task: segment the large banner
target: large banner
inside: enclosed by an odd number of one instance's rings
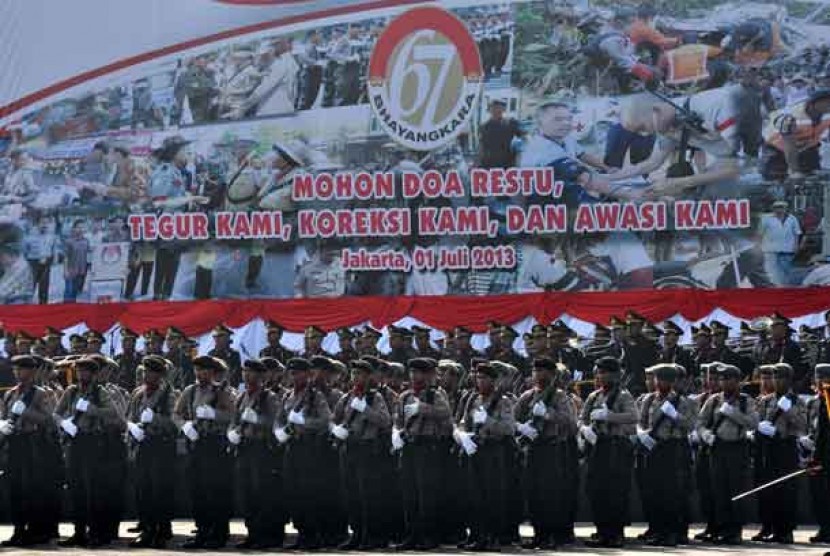
[[[490,295],[553,291],[607,291],[643,288],[761,288],[824,285],[830,283],[830,220],[825,218],[830,100],[830,8],[821,3],[770,4],[708,0],[640,4],[572,1],[300,2],[186,0],[205,9],[172,10],[166,19],[147,2],[125,2],[123,17],[146,18],[146,33],[121,33],[111,53],[105,40],[90,48],[96,36],[111,37],[112,9],[92,10],[97,0],[83,0],[72,17],[85,19],[49,56],[54,83],[37,67],[23,82],[15,77],[30,62],[26,48],[13,48],[3,79],[19,87],[2,89],[0,144],[0,298],[3,303],[31,303],[362,296]],[[19,5],[7,15],[22,37],[41,20]],[[57,27],[60,14],[45,9],[41,15]]]

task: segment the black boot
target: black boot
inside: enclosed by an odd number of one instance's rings
[[[19,547],[24,546],[25,532],[25,526],[21,525],[15,525],[14,529],[13,534],[10,538],[4,541],[0,542],[0,546],[9,547]]]

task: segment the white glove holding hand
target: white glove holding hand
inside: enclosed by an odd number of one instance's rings
[[[596,444],[598,438],[597,435],[591,426],[583,425],[580,429],[580,433],[585,440],[587,442],[592,445]]]
[[[229,429],[226,435],[229,442],[233,445],[239,445],[242,439],[241,435],[239,431],[235,429]]]
[[[343,441],[347,439],[349,435],[349,430],[345,426],[341,425],[336,425],[332,427],[331,434],[339,440]]]
[[[735,407],[730,404],[726,402],[724,402],[720,407],[718,411],[720,413],[726,416],[730,416],[734,414],[736,410]]]
[[[141,427],[137,424],[132,422],[127,422],[127,428],[129,433],[138,443],[142,442],[145,437],[145,433]]]
[[[67,419],[61,420],[60,426],[63,431],[71,437],[75,437],[78,431],[78,427],[76,426],[71,418]]]
[[[637,438],[644,448],[645,447],[649,451],[653,449],[656,444],[656,442],[654,438],[650,436],[649,432],[642,431],[637,434]]]
[[[538,431],[528,422],[524,423],[517,423],[517,430],[521,436],[525,437],[531,440],[535,440],[538,436]]]
[[[400,451],[404,446],[404,441],[401,434],[400,430],[396,429],[393,429],[392,434],[392,446],[394,451]]]
[[[11,406],[11,412],[15,415],[20,416],[26,409],[26,404],[22,400],[18,400]]]
[[[533,416],[538,417],[545,417],[547,413],[547,406],[541,401],[539,401],[534,404],[532,408],[532,412]]]
[[[274,427],[273,432],[275,437],[280,444],[285,444],[289,440],[290,436],[283,427]]]
[[[414,416],[418,413],[420,409],[419,404],[420,405],[418,401],[413,402],[404,406],[404,418],[409,419]]]
[[[199,434],[194,425],[192,421],[187,421],[182,425],[181,429],[184,435],[191,441],[195,441],[199,439]]]
[[[706,445],[711,446],[713,445],[716,439],[715,434],[711,431],[707,429],[704,429],[701,434],[701,439]]]
[[[207,405],[203,405],[196,408],[196,419],[210,420],[216,420],[216,412],[214,408]]]
[[[362,413],[366,410],[367,406],[367,401],[363,398],[358,398],[354,397],[350,403],[350,407],[357,412]]]
[[[776,427],[769,421],[765,420],[760,422],[758,426],[758,432],[766,436],[774,436],[776,433]]]
[[[288,419],[289,423],[297,425],[305,425],[305,420],[303,412],[301,411],[292,410],[289,414]]]
[[[145,408],[140,415],[140,421],[144,424],[148,424],[152,422],[154,417],[154,411],[150,408]]]
[[[608,420],[609,412],[608,408],[599,408],[591,411],[590,416],[590,420],[600,422]]]
[[[6,420],[0,420],[0,435],[6,436],[11,435],[14,431],[14,427],[10,421]]]
[[[89,401],[83,398],[80,398],[76,403],[75,409],[80,412],[83,413],[87,412],[89,409],[90,405]]]
[[[792,401],[788,397],[784,396],[779,399],[777,403],[777,407],[782,411],[786,413],[792,408]]]
[[[483,407],[479,407],[479,408],[473,411],[472,416],[474,424],[480,425],[485,423],[488,417],[487,411]]]
[[[573,373],[573,380],[577,382],[582,381],[583,377],[583,372],[579,370],[575,370]]]
[[[678,417],[678,413],[675,407],[667,399],[661,406],[661,412],[672,420],[676,420]]]
[[[468,433],[461,433],[462,440],[461,445],[463,449],[468,456],[474,455],[477,451],[477,446],[472,439],[472,434]]]
[[[802,436],[798,439],[798,443],[805,451],[811,452],[815,450],[815,443],[810,437],[805,435],[806,436]]]
[[[255,410],[249,407],[244,410],[241,415],[241,421],[251,424],[258,424],[258,416]]]

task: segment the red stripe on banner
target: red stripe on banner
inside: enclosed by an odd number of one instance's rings
[[[821,312],[830,308],[830,287],[783,289],[689,290],[641,290],[621,292],[562,292],[476,297],[472,296],[394,297],[346,297],[334,299],[239,300],[221,300],[182,302],[137,302],[131,303],[0,306],[0,320],[5,330],[41,335],[47,326],[65,329],[82,322],[97,330],[106,330],[117,322],[141,333],[153,328],[164,329],[173,325],[189,335],[204,334],[220,322],[237,328],[256,318],[279,321],[288,331],[301,332],[308,325],[315,324],[328,331],[368,322],[380,328],[408,316],[444,331],[463,324],[477,332],[486,331],[489,320],[514,323],[529,317],[547,323],[566,313],[586,322],[607,323],[612,315],[622,316],[630,309],[658,322],[678,314],[692,321],[700,320],[716,309],[721,309],[739,318],[746,319],[778,312],[790,318]]]
[[[341,6],[272,20],[225,31],[154,50],[141,54],[129,57],[57,82],[45,88],[22,97],[0,108],[0,118],[6,117],[30,105],[90,80],[159,58],[220,41],[283,26],[363,11],[368,11],[401,5],[402,6],[424,2],[422,0],[378,0],[371,2]]]

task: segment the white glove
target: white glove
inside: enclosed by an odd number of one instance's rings
[[[67,419],[61,420],[60,427],[71,437],[75,437],[78,431],[78,427],[76,426],[71,418]]]
[[[596,409],[591,412],[590,417],[591,421],[607,421],[609,414],[609,410],[605,408],[599,408],[601,409]]]
[[[366,410],[367,406],[367,401],[363,398],[358,398],[354,397],[350,403],[350,407],[357,412],[362,413]]]
[[[253,424],[258,424],[258,416],[255,410],[249,407],[244,410],[241,415],[241,420],[248,423]]]
[[[584,425],[580,428],[580,432],[584,439],[591,445],[595,445],[597,441],[597,435],[591,426]]]
[[[22,400],[18,400],[11,406],[11,412],[15,415],[20,416],[26,409],[26,404]]]
[[[533,416],[538,417],[545,417],[547,413],[547,406],[541,401],[539,401],[534,404],[532,408],[532,412]]]
[[[141,442],[145,438],[145,433],[141,427],[135,423],[131,422],[127,422],[127,428],[129,433],[137,442]]]
[[[801,436],[798,440],[799,445],[805,450],[809,452],[814,451],[815,447],[815,443],[810,437],[805,435],[806,436]]]
[[[232,445],[236,445],[240,444],[242,439],[241,435],[238,430],[234,429],[228,429],[226,436],[228,440]]]
[[[194,425],[192,421],[187,421],[182,425],[181,429],[183,433],[190,440],[194,442],[199,439],[199,434]]]
[[[401,435],[401,432],[397,429],[393,429],[392,434],[392,446],[394,451],[401,450],[404,446],[404,441]]]
[[[150,408],[145,408],[140,415],[140,419],[141,423],[146,424],[151,423],[154,417],[154,411]]]
[[[653,449],[657,442],[652,438],[648,432],[642,431],[637,434],[637,437],[640,443],[649,451]]]
[[[777,403],[777,407],[786,413],[792,408],[792,401],[788,397],[784,396],[779,399]]]
[[[699,444],[700,440],[700,436],[697,430],[693,430],[688,434],[689,442],[692,444]]]
[[[701,439],[706,445],[711,446],[713,445],[716,439],[715,434],[711,431],[707,429],[704,429],[701,434]]]
[[[239,384],[237,388],[237,394],[240,395],[246,392],[246,384],[243,382]]]
[[[582,380],[583,378],[583,372],[579,370],[575,370],[573,373],[573,380],[577,382]]]
[[[678,417],[678,413],[675,407],[667,400],[661,405],[661,412],[673,420],[676,420]]]
[[[404,406],[404,415],[406,419],[411,418],[419,412],[419,402],[415,401],[415,402],[408,404]]]
[[[305,425],[305,419],[302,411],[292,410],[289,414],[288,419],[289,423],[300,425]]]
[[[345,426],[341,425],[334,425],[330,433],[337,439],[342,441],[347,439],[349,435],[349,430]]]
[[[196,408],[196,419],[210,420],[216,420],[216,412],[214,408],[207,405],[203,405]]]
[[[720,407],[718,411],[720,413],[726,416],[730,416],[734,414],[736,410],[735,407],[728,403],[724,402]]]
[[[90,405],[89,401],[83,398],[80,398],[76,403],[75,409],[80,412],[84,413],[88,411]]]
[[[775,426],[769,421],[765,420],[760,422],[758,426],[758,432],[766,436],[774,436],[776,432]]]
[[[472,435],[469,433],[461,433],[461,443],[462,447],[467,455],[470,456],[474,455],[477,451],[477,446],[472,439]]]
[[[280,444],[284,444],[289,440],[290,436],[283,427],[275,427],[273,431],[275,437]]]
[[[14,427],[10,421],[6,420],[0,420],[0,435],[7,436],[14,432]]]
[[[473,412],[472,416],[474,424],[480,425],[485,423],[488,417],[487,411],[482,407],[480,407]]]
[[[535,440],[538,436],[538,431],[528,422],[524,423],[517,423],[517,431],[523,436],[531,440]]]
[[[754,442],[755,438],[755,436],[754,431],[748,430],[745,434],[747,441]]]

